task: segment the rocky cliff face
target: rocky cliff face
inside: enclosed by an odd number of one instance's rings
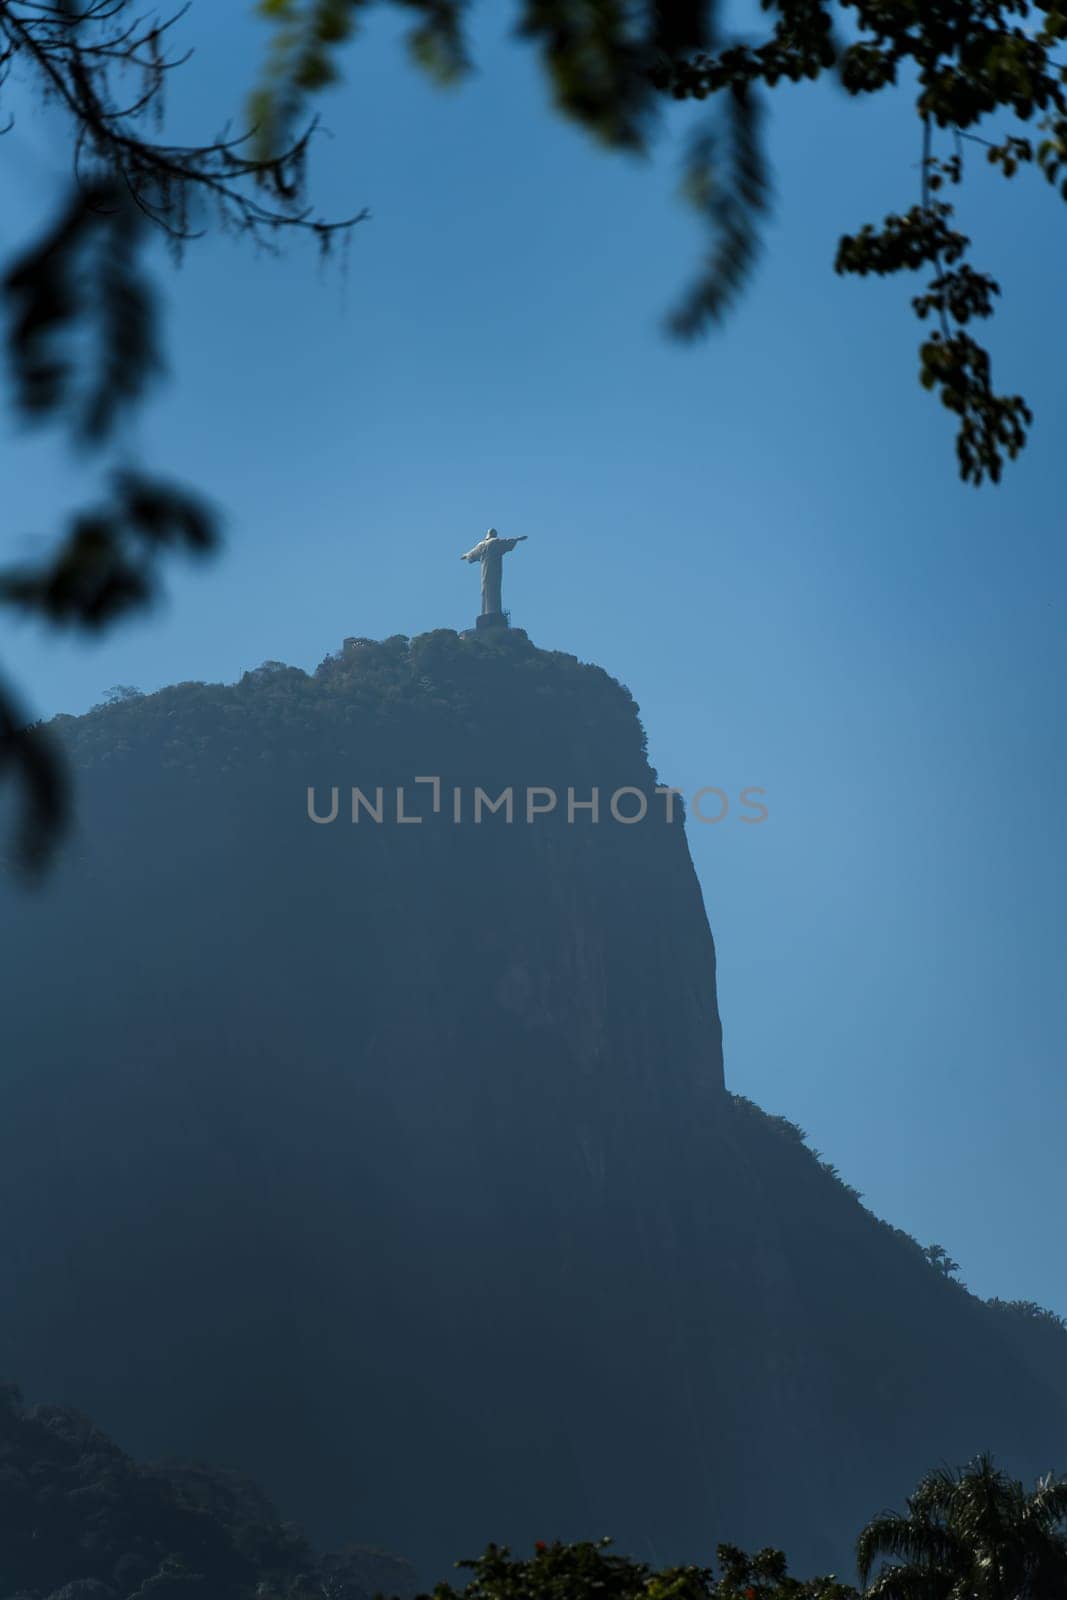
[[[70,860],[42,899],[7,896],[0,907],[5,1018],[0,1173],[3,1260],[0,1367],[35,1394],[81,1406],[135,1453],[199,1455],[252,1474],[324,1543],[351,1535],[412,1557],[430,1579],[489,1541],[613,1535],[642,1559],[707,1558],[717,1539],[785,1545],[795,1565],[842,1566],[858,1522],[907,1491],[925,1466],[989,1447],[1026,1474],[1057,1463],[1067,1420],[1055,1353],[1032,1360],[1013,1323],[936,1276],[913,1243],[872,1219],[783,1127],[725,1092],[712,943],[679,816],[668,823],[631,697],[598,669],[537,650],[516,631],[496,639],[351,642],[313,676],[270,665],[231,687],[186,685],[60,723],[80,769],[81,834]],[[555,791],[557,807],[526,820],[527,789]],[[514,806],[474,818],[474,789]],[[602,815],[566,810],[599,788]]]

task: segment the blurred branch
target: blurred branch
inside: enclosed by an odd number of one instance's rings
[[[10,267],[2,286],[8,309],[7,354],[15,385],[15,401],[25,420],[65,424],[79,443],[101,445],[114,431],[125,412],[142,400],[152,378],[161,370],[155,299],[139,258],[145,232],[143,215],[115,179],[102,176],[91,184],[76,186],[55,226]]]
[[[713,130],[703,130],[690,142],[683,190],[693,206],[707,219],[713,241],[703,271],[669,320],[670,332],[687,339],[703,335],[711,324],[720,322],[747,285],[760,250],[759,222],[769,207],[770,182],[762,140],[762,107],[751,86],[741,81],[733,86],[726,102],[726,154],[720,158],[722,141]]]
[[[158,303],[145,262],[146,245],[157,230],[176,256],[209,222],[272,249],[283,232],[306,232],[323,250],[367,215],[363,210],[335,222],[316,215],[306,199],[308,155],[315,123],[271,154],[254,153],[255,129],[190,146],[160,140],[167,75],[188,60],[188,53],[168,54],[169,39],[184,8],[161,22],[125,0],[0,0],[0,88],[17,61],[45,101],[59,106],[70,126],[72,186],[53,222],[18,257],[3,277],[7,356],[16,411],[26,423],[56,427],[80,448],[99,453],[112,445],[163,369]],[[161,558],[173,548],[204,554],[218,545],[217,517],[195,494],[141,473],[116,473],[106,500],[73,514],[57,549],[38,564],[0,574],[0,602],[49,624],[100,631],[151,600],[159,589]],[[59,761],[43,731],[26,725],[9,699],[0,716],[0,775],[20,782],[25,813],[17,854],[24,865],[41,868],[58,843],[68,814]]]
[[[160,554],[175,548],[199,555],[210,553],[218,544],[217,516],[210,507],[181,487],[130,472],[116,473],[110,498],[99,505],[76,513],[58,549],[42,563],[0,572],[0,602],[57,626],[71,625],[89,631],[98,631],[125,615],[150,603],[158,592]]]
[[[46,731],[38,724],[27,724],[13,696],[0,684],[0,779],[12,775],[18,783],[21,801],[13,845],[13,857],[15,868],[28,878],[36,878],[47,865],[65,831],[69,816],[69,786],[65,764]]]

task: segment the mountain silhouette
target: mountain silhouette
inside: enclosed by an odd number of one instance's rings
[[[311,674],[270,662],[230,686],[186,683],[54,722],[77,770],[80,833],[45,894],[4,891],[0,904],[3,963],[0,1368],[33,1396],[81,1408],[133,1455],[201,1457],[254,1478],[323,1545],[353,1537],[411,1559],[427,1583],[488,1543],[611,1536],[642,1561],[709,1560],[718,1540],[786,1548],[794,1570],[851,1571],[851,1542],[863,1520],[904,1496],[927,1467],[987,1450],[1023,1478],[1065,1463],[1067,1334],[1050,1317],[977,1299],[930,1262],[913,1239],[872,1216],[790,1125],[727,1092],[711,934],[686,842],[682,805],[659,793],[633,697],[605,672],[504,629],[347,643]]]

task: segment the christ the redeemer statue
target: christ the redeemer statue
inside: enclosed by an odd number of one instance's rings
[[[467,562],[481,561],[481,614],[478,620],[479,626],[485,626],[488,618],[505,625],[501,597],[503,556],[511,551],[528,536],[501,539],[495,529],[491,527],[482,541],[460,558]]]

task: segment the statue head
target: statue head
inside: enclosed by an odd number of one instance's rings
[[[491,527],[487,532],[486,537],[489,538],[494,539],[498,537],[497,529]]]

